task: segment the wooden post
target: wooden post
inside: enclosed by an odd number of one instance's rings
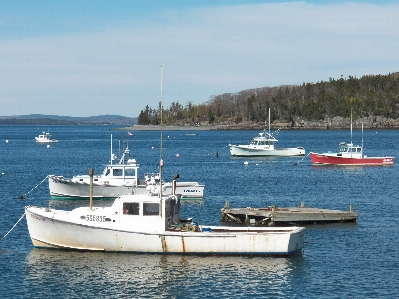
[[[349,211],[352,212],[353,212],[353,207],[352,203],[349,207]]]
[[[299,207],[304,208],[305,207],[305,203],[303,202],[301,202],[301,206]]]
[[[90,181],[90,210],[92,210],[93,202],[93,181],[94,169],[92,168],[91,167],[89,171]]]

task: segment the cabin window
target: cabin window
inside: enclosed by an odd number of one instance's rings
[[[123,203],[123,214],[134,215],[139,215],[139,203]]]
[[[125,169],[125,176],[136,176],[135,173],[135,169]]]
[[[122,170],[120,169],[113,169],[113,176],[122,176]]]
[[[146,216],[159,215],[159,204],[157,203],[143,203],[143,215]]]

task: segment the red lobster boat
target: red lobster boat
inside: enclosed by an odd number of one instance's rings
[[[394,157],[371,157],[363,156],[362,146],[356,145],[356,146],[351,143],[347,144],[342,141],[339,145],[339,152],[337,153],[327,152],[329,153],[315,153],[311,152],[310,155],[313,166],[321,165],[354,166],[389,166],[394,164]]]

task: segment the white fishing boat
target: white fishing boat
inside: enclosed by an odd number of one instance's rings
[[[128,146],[124,151],[118,163],[113,163],[115,156],[112,152],[112,145],[111,147],[111,156],[110,163],[104,169],[102,174],[93,176],[93,198],[98,199],[114,199],[120,195],[131,194],[143,194],[149,189],[156,190],[160,185],[159,174],[146,174],[144,178],[139,178],[138,174],[139,166],[135,159],[131,159]],[[77,175],[70,178],[64,178],[63,176],[49,175],[48,177],[50,196],[54,199],[87,199],[90,195],[89,189],[90,183],[90,175]],[[177,182],[176,194],[180,194],[183,199],[202,199],[204,196],[205,185],[194,182]],[[161,182],[166,189],[165,194],[172,194],[172,186],[171,182]],[[112,135],[111,137],[111,146],[112,144]]]
[[[275,142],[279,142],[274,136],[278,134],[279,130],[275,131],[274,134],[270,133],[270,108],[269,111],[269,131],[268,133],[265,128],[264,131],[260,132],[259,135],[253,138],[250,144],[244,145],[235,145],[229,144],[230,152],[232,156],[246,156],[244,157],[253,156],[305,156],[305,150],[303,147],[289,148],[275,148]]]
[[[54,143],[59,141],[55,139],[51,139],[51,137],[50,133],[46,132],[42,132],[42,134],[41,134],[37,137],[35,137],[35,139],[37,143]]]
[[[27,206],[25,209],[28,228],[32,242],[35,247],[99,251],[174,254],[223,255],[291,255],[302,251],[305,229],[301,227],[240,227],[199,225],[191,219],[180,219],[180,196],[174,194],[165,196],[161,194],[148,193],[119,196],[110,207],[79,207],[70,211],[41,207]]]

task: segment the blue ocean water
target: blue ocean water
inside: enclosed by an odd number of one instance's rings
[[[178,172],[183,181],[197,181],[206,184],[205,197],[203,201],[184,201],[182,208],[182,217],[194,217],[200,224],[220,225],[220,210],[228,200],[231,207],[299,206],[303,202],[310,207],[347,210],[351,204],[360,215],[357,223],[307,226],[303,255],[285,258],[263,257],[210,257],[83,252],[37,249],[33,248],[24,218],[0,243],[0,297],[5,298],[259,298],[390,298],[399,297],[395,272],[399,267],[399,248],[397,220],[399,216],[398,183],[399,173],[397,163],[391,167],[312,167],[309,157],[275,158],[235,158],[230,156],[227,145],[248,143],[258,132],[254,131],[171,131],[163,130],[164,179],[169,180]],[[140,165],[141,174],[156,171],[160,156],[159,149],[160,132],[156,131],[134,131],[134,135],[129,137],[126,131],[115,131],[109,126],[75,126],[55,127],[25,126],[1,126],[0,132],[0,239],[8,232],[23,214],[25,205],[36,205],[70,209],[88,202],[50,200],[47,181],[40,183],[50,174],[70,176],[88,173],[90,166],[99,174],[110,157],[110,138],[112,133],[114,153],[118,156],[127,141],[132,154]],[[323,152],[337,149],[338,142],[350,140],[350,132],[345,130],[333,131],[280,131],[278,147],[304,146],[307,151]],[[398,130],[365,130],[364,135],[365,154],[369,156],[384,155],[399,157]],[[49,147],[35,143],[34,137],[47,130],[60,142]],[[361,143],[361,131],[353,131],[353,143]],[[109,205],[110,201],[97,201],[94,205]]]

